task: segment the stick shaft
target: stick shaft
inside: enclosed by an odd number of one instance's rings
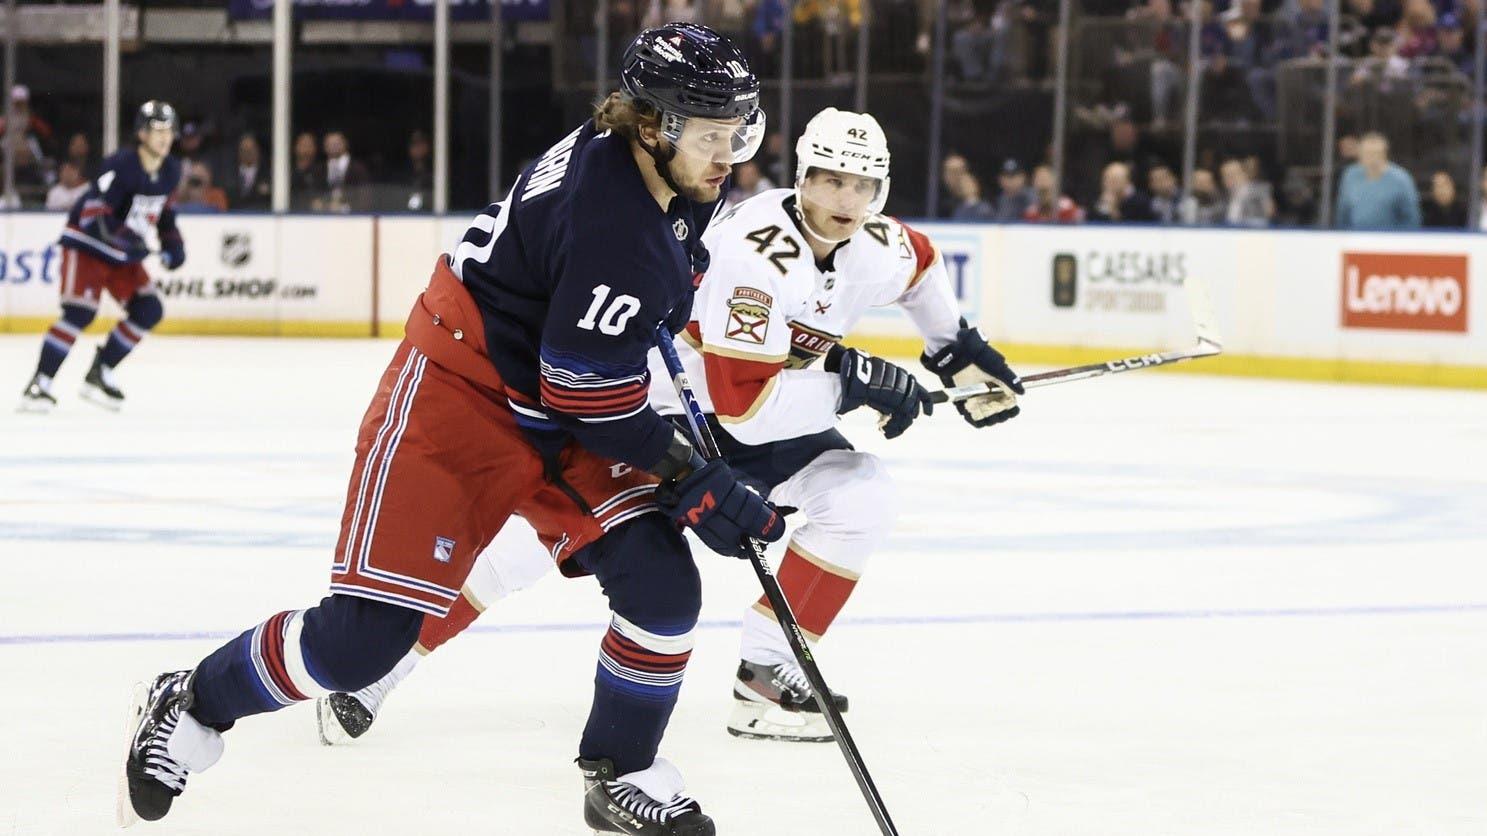
[[[1202,338],[1195,347],[1131,357],[1072,367],[1025,376],[1021,378],[1024,387],[1028,389],[1171,364],[1187,360],[1220,354],[1219,346]],[[982,382],[958,387],[950,387],[930,394],[933,403],[956,403],[975,397],[987,394],[993,390],[993,383]]]
[[[898,836],[898,832],[834,701],[782,589],[756,543],[748,541],[746,545],[750,562],[796,659],[813,688],[817,703],[858,785],[883,836]],[[694,438],[705,459],[719,458],[720,450],[688,381],[669,332],[663,323],[657,327],[655,340],[683,407]]]

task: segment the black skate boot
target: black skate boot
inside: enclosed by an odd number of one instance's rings
[[[353,694],[334,692],[316,700],[317,726],[320,742],[327,746],[344,744],[359,737],[367,731],[374,721],[376,715]]]
[[[124,393],[117,387],[112,368],[101,362],[101,347],[95,354],[94,360],[86,376],[82,393],[84,399],[104,408],[117,411],[122,407],[124,400]]]
[[[585,760],[580,758],[577,762],[583,774],[585,785],[584,819],[596,834],[624,833],[636,836],[716,836],[714,822],[701,812],[700,804],[683,794],[681,776],[674,766],[660,757],[646,770],[616,777],[613,764],[609,759]]]
[[[192,671],[179,671],[159,675],[148,687],[142,683],[136,687],[126,727],[128,738],[123,772],[119,781],[116,815],[119,826],[128,827],[141,820],[154,821],[163,818],[169,811],[174,798],[184,790],[187,774],[207,769],[220,757],[223,745],[219,732],[199,724],[186,710],[192,703],[191,685]]]
[[[728,723],[728,732],[736,737],[803,742],[826,742],[834,739],[816,701],[809,681],[799,666],[792,661],[771,666],[741,660],[734,686],[735,707]],[[848,698],[840,694],[832,694],[837,711],[844,713],[848,710]]]
[[[33,377],[24,391],[18,411],[34,413],[48,413],[56,406],[57,402],[50,390],[52,379],[38,372]]]

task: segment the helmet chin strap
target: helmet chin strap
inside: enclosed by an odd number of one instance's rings
[[[641,144],[645,151],[652,159],[658,174],[666,185],[677,195],[685,197],[685,193],[673,178],[669,170],[669,164],[676,157],[677,153],[675,146],[669,145],[665,151],[661,150],[658,142],[656,146],[652,146],[642,141]]]

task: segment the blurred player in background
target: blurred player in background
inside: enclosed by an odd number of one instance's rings
[[[764,133],[758,82],[738,48],[710,29],[692,24],[670,24],[640,33],[621,59],[621,84],[586,121],[525,169],[506,197],[477,216],[452,255],[440,258],[363,420],[327,597],[314,607],[278,613],[224,645],[190,670],[161,674],[135,697],[134,731],[121,772],[120,822],[162,818],[191,774],[211,766],[222,753],[222,736],[236,721],[334,691],[356,691],[383,677],[413,647],[425,618],[446,616],[476,559],[513,513],[532,525],[566,576],[594,574],[610,604],[611,622],[600,646],[591,709],[577,752],[584,783],[584,821],[595,830],[653,836],[711,836],[715,825],[684,792],[680,772],[657,754],[686,670],[701,602],[700,577],[678,523],[690,526],[715,551],[741,557],[745,537],[779,540],[785,523],[769,503],[746,487],[723,461],[703,462],[685,436],[649,407],[647,357],[658,324],[681,330],[691,309],[694,276],[708,265],[701,237],[734,164],[753,156]]]
[[[179,123],[173,106],[155,99],[142,105],[135,117],[136,147],[120,150],[103,161],[99,175],[72,207],[59,243],[62,250],[60,296],[62,315],[46,332],[37,368],[22,397],[21,411],[49,412],[57,403],[51,387],[56,374],[83,330],[93,322],[104,292],[113,296],[126,313],[96,353],[84,380],[83,398],[117,411],[125,398],[114,377],[114,370],[163,316],[163,305],[141,261],[153,251],[158,251],[162,267],[174,271],[185,261],[184,245],[171,198],[181,178],[181,162],[169,154]]]
[[[865,405],[879,413],[883,434],[894,439],[933,406],[912,373],[888,361],[839,344],[871,306],[896,305],[907,314],[925,340],[921,362],[947,386],[992,381],[996,393],[957,404],[966,421],[979,428],[1017,416],[1021,381],[1004,360],[963,318],[939,251],[926,236],[881,212],[889,190],[889,152],[883,130],[872,116],[828,108],[812,118],[798,142],[795,188],[766,191],[736,206],[712,224],[703,238],[712,257],[678,348],[690,380],[706,382],[697,393],[728,463],[774,503],[802,511],[807,521],[796,529],[776,573],[796,618],[811,641],[823,636],[853,591],[872,550],[893,528],[897,503],[890,478],[878,457],[854,449],[836,427],[838,416]],[[761,596],[746,615],[729,732],[742,737],[810,741],[833,739],[767,600]],[[483,555],[447,618],[425,620],[417,646],[387,677],[355,694],[331,694],[319,702],[318,715],[321,741],[331,745],[366,732],[387,694],[426,654],[468,626],[485,607],[540,578],[552,565],[540,549],[505,542]],[[682,410],[663,366],[653,358],[651,400],[661,414],[680,415]],[[842,711],[848,700],[833,695]]]

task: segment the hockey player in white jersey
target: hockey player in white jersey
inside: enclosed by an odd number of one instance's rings
[[[691,320],[677,346],[691,381],[706,381],[696,392],[730,465],[778,506],[797,509],[805,519],[794,531],[776,574],[802,628],[813,643],[822,637],[848,600],[874,548],[893,528],[896,505],[892,481],[878,457],[855,449],[836,427],[839,416],[865,405],[879,413],[884,435],[893,439],[933,408],[927,393],[908,370],[840,343],[871,307],[897,305],[925,339],[921,362],[947,386],[990,381],[995,393],[957,404],[964,418],[975,427],[990,426],[1017,415],[1021,383],[1002,356],[963,320],[939,251],[926,236],[881,212],[890,187],[889,153],[883,132],[873,116],[828,108],[812,118],[798,142],[795,188],[770,190],[743,202],[711,224],[704,237],[712,262],[697,290]],[[821,742],[832,738],[767,601],[762,597],[746,612],[729,729],[736,736]],[[539,548],[509,541],[486,554],[448,618],[426,624],[419,645],[425,654],[469,625],[480,611],[549,570],[553,562]],[[329,744],[365,732],[389,689],[413,667],[416,654],[381,682],[354,695],[332,695],[320,705],[321,739]],[[658,357],[653,356],[651,401],[662,414],[682,412]],[[845,697],[833,696],[845,711]]]

